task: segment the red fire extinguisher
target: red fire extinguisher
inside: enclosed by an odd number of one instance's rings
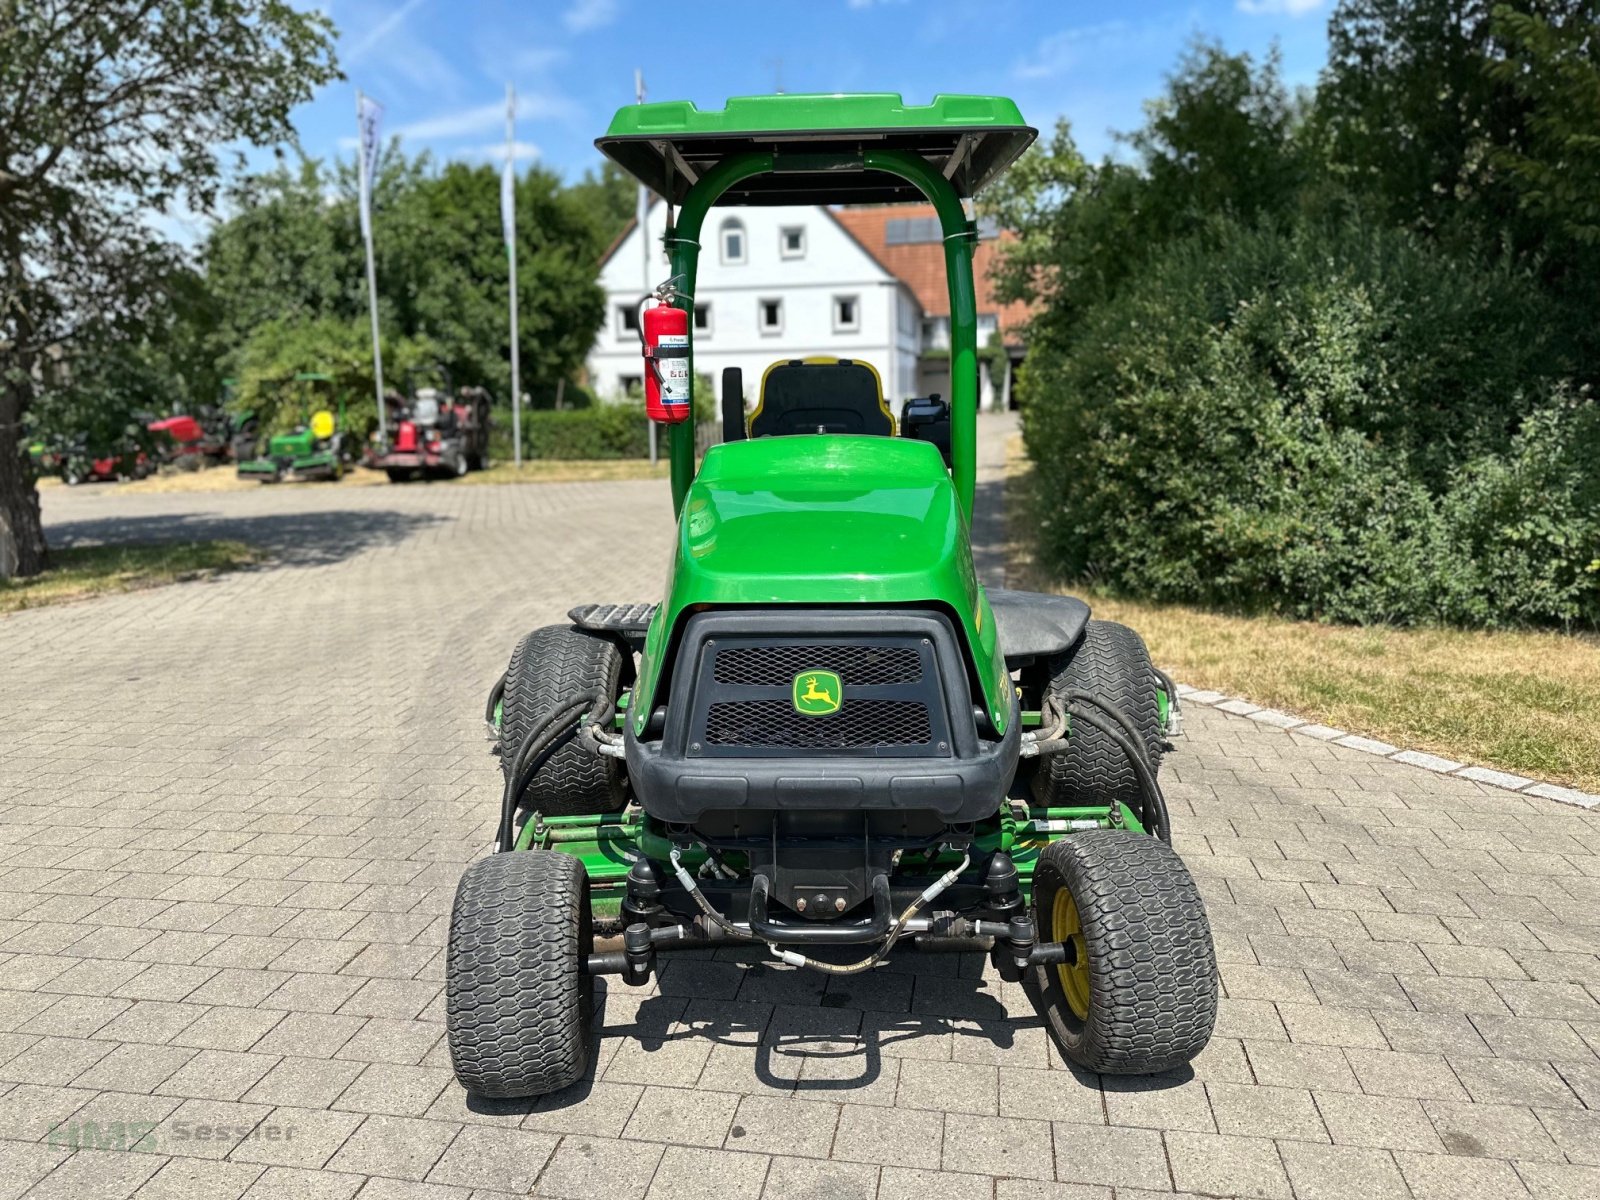
[[[663,423],[678,423],[689,419],[691,407],[688,320],[687,311],[666,303],[659,302],[643,311],[640,325],[645,366],[644,385],[647,415],[652,420]]]

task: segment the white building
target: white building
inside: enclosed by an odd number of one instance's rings
[[[697,374],[712,376],[719,391],[723,368],[741,368],[747,405],[755,405],[763,371],[775,361],[823,355],[867,361],[880,372],[886,397],[897,413],[901,401],[915,394],[923,312],[911,288],[882,266],[825,206],[713,208],[704,222],[695,296],[694,362]],[[607,296],[607,317],[588,360],[591,387],[603,398],[615,398],[642,384],[643,366],[636,318],[640,299],[671,272],[662,246],[667,206],[652,204],[645,243],[636,224],[630,225],[602,262],[600,280]]]

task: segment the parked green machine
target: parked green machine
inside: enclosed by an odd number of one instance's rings
[[[348,456],[345,441],[345,399],[330,375],[302,371],[280,385],[291,390],[290,400],[298,422],[290,432],[268,435],[266,450],[239,451],[238,473],[241,478],[254,478],[266,484],[283,481],[335,480],[342,477]]]
[[[977,326],[972,263],[977,230],[964,204],[1017,158],[1036,136],[1009,99],[945,95],[922,107],[880,94],[745,97],[706,113],[685,102],[631,106],[619,112],[598,148],[668,202],[671,279],[657,291],[662,301],[691,311],[703,228],[711,206],[931,200],[943,228],[951,318],[951,400],[914,399],[897,426],[873,368],[855,360],[787,359],[766,371],[756,412],[746,420],[737,372],[724,379],[723,438],[697,466],[692,422],[668,427],[677,543],[660,605],[587,604],[522,638],[487,705],[505,776],[493,853],[466,869],[452,911],[446,968],[448,1041],[457,1077],[473,1093],[497,1097],[545,1094],[579,1081],[591,1061],[595,977],[645,982],[665,955],[724,944],[835,976],[872,970],[894,952],[918,946],[986,954],[1002,979],[1024,982],[1065,1055],[1097,1073],[1153,1073],[1180,1066],[1207,1044],[1218,1004],[1214,948],[1199,892],[1177,854],[1156,772],[1178,720],[1178,697],[1131,629],[1096,620],[1079,599],[982,587],[974,572],[970,536],[976,472]],[[670,379],[693,383],[692,342]]]

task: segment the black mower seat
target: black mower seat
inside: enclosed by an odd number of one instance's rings
[[[1085,602],[1075,597],[990,588],[986,594],[994,614],[1002,651],[1009,667],[1014,668],[1036,660],[1065,652],[1080,638],[1090,615],[1090,608]]]
[[[758,405],[749,419],[750,438],[792,434],[839,433],[894,436],[895,420],[884,398],[878,372],[869,363],[825,356],[775,362],[763,375]]]

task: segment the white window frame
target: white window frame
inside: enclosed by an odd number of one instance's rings
[[[857,333],[861,331],[862,324],[861,301],[859,294],[842,294],[832,296],[832,325],[834,333]],[[848,302],[853,306],[854,318],[852,322],[846,323],[840,319],[840,306],[842,302]]]
[[[638,319],[637,303],[620,303],[616,305],[617,311],[616,317],[617,335],[620,340],[638,340],[639,334],[637,323]],[[630,312],[634,315],[635,324],[634,328],[628,328],[627,319]]]
[[[802,259],[806,256],[807,248],[807,238],[805,225],[785,226],[780,229],[780,257],[785,260],[797,260]],[[789,246],[789,234],[799,234],[799,248],[791,250]]]
[[[784,309],[782,297],[760,297],[757,301],[758,310],[757,315],[757,325],[761,336],[782,336],[784,328]],[[767,305],[772,305],[776,307],[778,319],[775,325],[769,325],[766,320]]]
[[[728,218],[719,226],[718,238],[722,265],[745,265],[748,261],[749,237],[744,224],[738,218]],[[736,232],[739,237],[740,253],[736,256],[730,254],[728,248],[728,236]]]

